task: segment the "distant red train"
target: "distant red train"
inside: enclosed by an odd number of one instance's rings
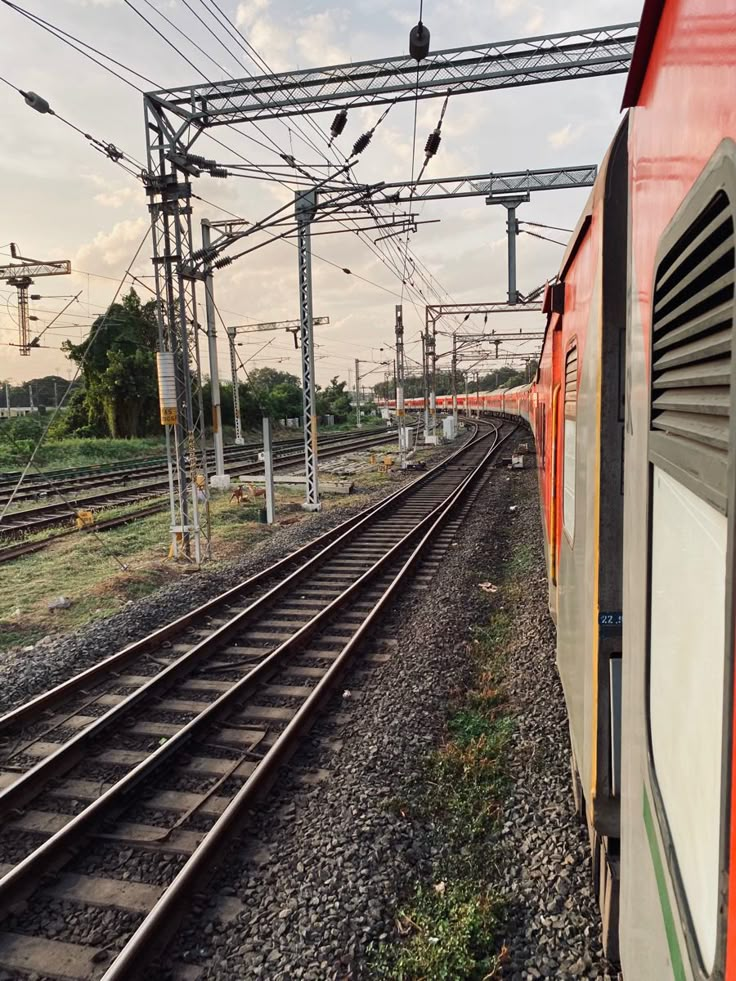
[[[480,396],[480,410],[524,417],[534,432],[537,447],[551,610],[557,625],[557,659],[569,714],[574,791],[589,831],[607,951],[621,962],[625,981],[736,981],[736,804],[734,702],[736,543],[736,427],[730,407],[734,384],[736,157],[736,0],[648,0],[623,101],[627,110],[554,280],[545,293],[546,333],[537,376],[531,386]]]

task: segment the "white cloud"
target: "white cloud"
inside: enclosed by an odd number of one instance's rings
[[[519,12],[524,5],[524,0],[495,0],[495,8],[498,14],[504,18],[510,18]]]
[[[547,139],[550,146],[557,149],[577,143],[582,135],[585,127],[581,124],[573,126],[572,122],[568,124],[561,128],[548,134]]]
[[[104,191],[99,193],[94,196],[94,200],[98,203],[106,207],[119,208],[132,201],[140,202],[141,196],[140,187],[123,187],[115,189],[111,191]]]
[[[104,268],[121,274],[127,267],[146,230],[150,227],[148,219],[142,217],[137,219],[121,221],[115,224],[109,232],[100,231],[91,242],[78,249],[71,264],[75,267],[87,269],[91,267],[96,270]],[[146,249],[144,244],[139,257],[139,262],[148,265],[150,249]]]
[[[525,31],[532,35],[538,34],[543,29],[545,20],[543,8],[539,7],[532,7],[530,10],[530,14],[524,26]]]
[[[250,28],[253,24],[269,6],[269,0],[245,0],[245,2],[239,3],[236,12],[236,23],[238,27],[243,27]]]

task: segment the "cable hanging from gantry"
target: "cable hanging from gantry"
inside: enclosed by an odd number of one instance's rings
[[[428,137],[425,146],[425,159],[419,174],[415,182],[415,186],[422,178],[430,159],[436,155],[440,146],[441,140],[441,131],[442,125],[449,101],[450,95],[449,89],[445,97],[437,125]]]
[[[378,119],[370,129],[359,136],[354,144],[350,155],[346,158],[346,162],[358,156],[367,148],[371,141],[376,130],[386,118],[391,110],[399,100],[397,96],[386,108],[381,114]]]

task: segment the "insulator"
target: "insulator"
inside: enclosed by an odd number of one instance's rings
[[[343,267],[342,270],[345,274],[352,274],[350,269],[346,267]]]
[[[284,161],[292,167],[296,167],[296,161],[294,156],[287,154],[283,153],[279,155]]]
[[[420,22],[410,31],[409,44],[409,50],[410,56],[418,62],[426,58],[429,52],[430,42],[430,33],[427,27]]]
[[[331,125],[330,131],[333,139],[338,137],[344,130],[347,122],[348,115],[347,110],[343,107],[335,116]]]
[[[52,112],[49,103],[44,98],[33,92],[26,92],[24,96],[26,104],[40,113],[44,114]]]
[[[439,128],[436,128],[429,136],[425,145],[425,155],[427,159],[433,157],[438,151],[441,141],[441,133]]]
[[[31,294],[29,298],[33,301],[34,300],[39,300],[42,298],[40,294]]]
[[[231,264],[233,260],[231,256],[226,256],[219,259],[213,263],[213,268],[221,269]]]
[[[356,156],[363,152],[370,143],[374,132],[370,129],[369,131],[361,135],[356,141],[353,147],[351,156]]]
[[[214,178],[226,178],[229,176],[228,171],[224,168],[218,167],[214,167],[209,170],[209,175]]]

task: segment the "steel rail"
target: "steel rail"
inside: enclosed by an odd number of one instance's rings
[[[150,455],[142,457],[105,463],[68,467],[62,467],[38,473],[30,473],[26,475],[24,482],[30,484],[56,479],[72,479],[76,476],[81,477],[108,476],[129,469],[143,468],[166,465],[166,455]],[[224,447],[225,456],[262,450],[263,446],[262,440],[247,440],[242,444],[229,444]],[[7,486],[13,486],[22,475],[22,470],[0,472],[0,493]],[[303,438],[289,435],[275,438],[274,444],[278,446],[292,445],[297,446],[303,445]],[[358,434],[362,431],[356,428],[342,431],[323,433],[322,439],[326,440]],[[211,446],[207,451],[208,457],[214,458],[214,450]]]
[[[123,668],[131,661],[147,653],[185,631],[199,620],[237,598],[247,591],[257,587],[305,556],[315,548],[320,548],[334,537],[340,537],[364,519],[410,495],[448,466],[461,454],[467,451],[478,437],[478,426],[474,425],[469,441],[445,459],[387,497],[350,517],[335,527],[295,550],[261,571],[168,624],[158,629],[48,691],[40,694],[26,703],[0,716],[0,732],[28,722],[41,712],[55,706],[79,690],[96,683],[105,675]]]
[[[0,536],[14,536],[42,529],[74,517],[76,512],[62,502],[8,512],[0,523]],[[95,495],[75,498],[74,507],[78,509],[93,506],[113,505],[123,497],[125,504],[159,495],[160,489],[167,487],[167,478],[162,477],[151,481],[119,490],[105,491]],[[319,454],[322,459],[340,455],[384,442],[397,432],[389,429],[374,433],[368,433],[360,437],[353,436],[339,441],[333,441]],[[296,451],[274,455],[274,469],[282,469],[300,463],[303,459],[303,452]],[[225,471],[242,470],[245,475],[249,471],[260,473],[261,464],[232,461],[225,464]]]
[[[242,830],[245,814],[274,781],[278,770],[295,751],[299,742],[308,733],[326,701],[330,698],[357,649],[407,576],[420,559],[426,547],[483,471],[486,463],[515,430],[500,438],[496,428],[496,440],[478,464],[452,493],[405,537],[420,540],[386,589],[335,660],[266,754],[254,772],[240,789],[139,927],[125,945],[103,976],[102,981],[134,981],[142,976],[142,971],[163,952],[177,930],[193,896],[203,889],[212,878],[227,849]],[[361,585],[359,579],[346,592],[354,593]],[[388,553],[375,565],[382,567],[388,560]],[[390,551],[395,553],[399,545]]]
[[[119,516],[100,520],[90,527],[63,529],[43,539],[32,541],[28,541],[0,548],[0,564],[11,561],[22,556],[42,550],[52,543],[66,537],[93,532],[97,532],[124,525],[160,512],[166,508],[167,504],[159,502]]]
[[[143,761],[137,765],[18,864],[0,880],[0,903],[7,909],[36,888],[41,875],[64,864],[79,841],[89,836],[93,827],[112,810],[126,804],[125,796],[192,740],[205,727],[218,720],[262,684],[270,679],[284,661],[330,621],[343,606],[384,570],[387,565],[428,528],[433,529],[437,517],[446,512],[492,452],[488,451],[481,462],[452,489],[447,496],[340,594],[280,644],[227,691],[218,697]],[[80,756],[80,751],[114,721],[124,717],[128,710],[152,692],[158,692],[163,685],[162,679],[172,680],[195,661],[235,633],[288,584],[319,562],[320,554],[218,629],[189,652],[65,744],[0,794],[4,812],[26,802],[28,792],[37,793],[40,775],[43,783],[69,769]],[[375,516],[369,515],[324,550],[330,553]],[[489,438],[488,434],[473,441],[472,446]],[[494,446],[500,446],[496,427]]]
[[[141,480],[167,472],[165,456],[117,464],[116,469],[102,470],[94,468],[79,472],[50,471],[46,474],[27,475],[24,481],[25,489],[17,491],[15,500],[37,497],[43,494],[52,495],[59,491],[70,492],[83,487],[101,487],[119,480]],[[225,450],[225,464],[231,464],[240,461],[257,460],[257,453],[263,449],[263,442],[254,442],[241,446],[228,446]],[[319,441],[319,445],[328,446],[334,442],[381,432],[393,432],[392,428],[374,430],[355,430],[324,434]],[[286,450],[303,448],[303,439],[284,438],[274,441],[274,448],[278,453]],[[0,504],[5,504],[20,474],[13,479],[0,475]],[[207,450],[208,460],[214,460],[214,451]]]

